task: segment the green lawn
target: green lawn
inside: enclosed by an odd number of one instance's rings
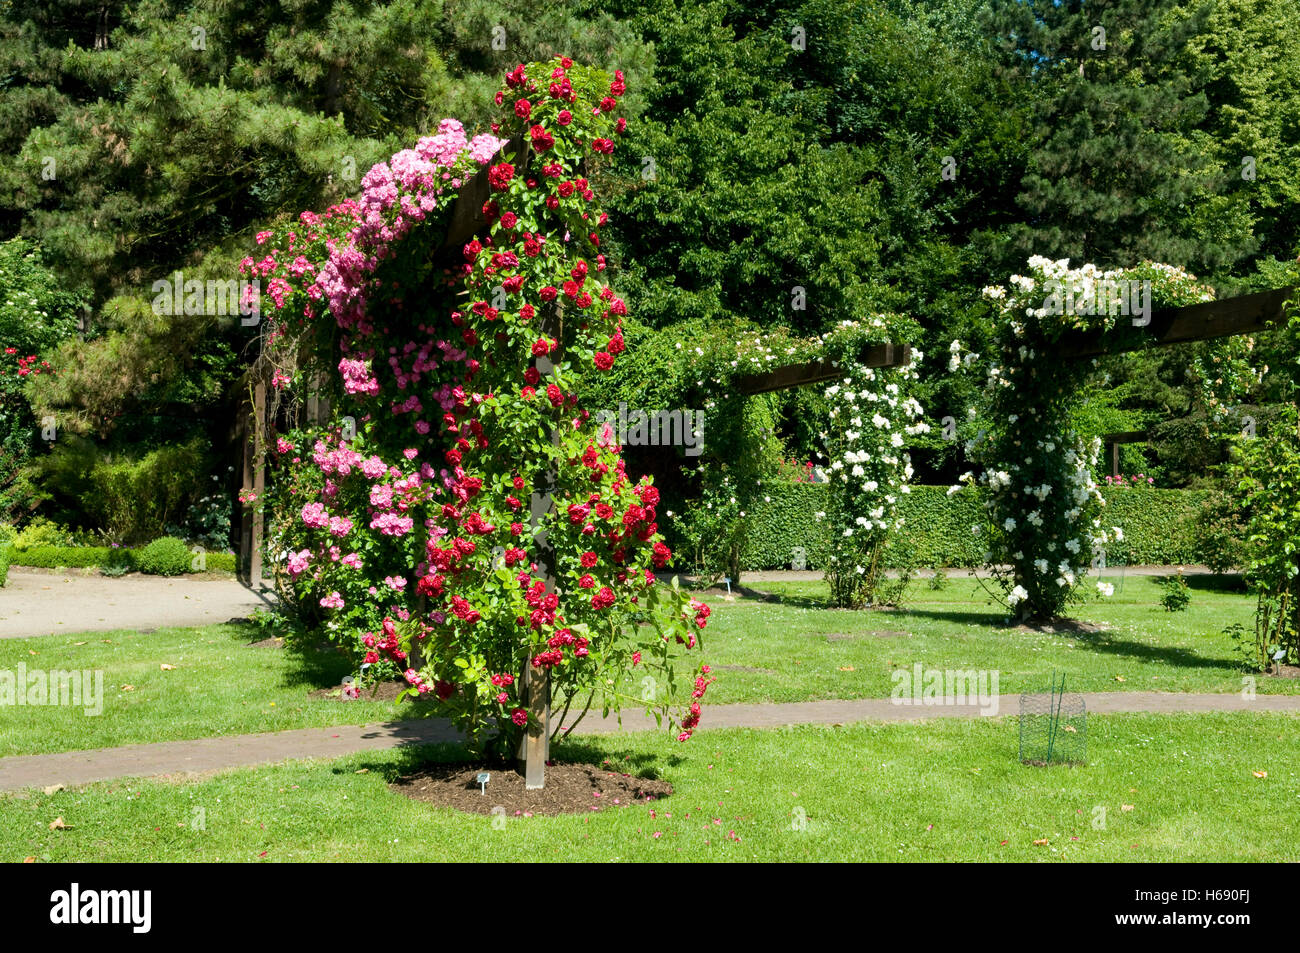
[[[1150,577],[1130,577],[1112,600],[1078,606],[1077,617],[1114,627],[1100,634],[1056,635],[1005,629],[1002,616],[972,580],[954,580],[940,592],[916,583],[903,611],[849,612],[826,608],[822,583],[762,584],[784,601],[712,599],[715,610],[705,633],[708,659],[719,678],[707,695],[709,704],[889,696],[891,670],[913,666],[998,671],[1001,693],[1044,689],[1053,670],[1067,673],[1070,691],[1241,691],[1242,673],[1223,630],[1231,621],[1250,622],[1254,602],[1244,593],[1196,589],[1189,611],[1171,614],[1158,607],[1159,590]],[[102,747],[143,742],[387,720],[410,714],[409,706],[365,701],[347,703],[309,698],[310,690],[338,685],[349,666],[342,656],[327,652],[305,654],[248,645],[266,633],[251,625],[225,624],[188,629],[162,629],[152,633],[116,632],[0,640],[0,668],[101,669],[105,672],[104,714],[90,718],[77,708],[0,706],[0,756]],[[1260,693],[1300,691],[1300,680],[1259,678]],[[871,635],[879,631],[907,633],[886,638]],[[830,634],[863,636],[832,641]]]
[[[1233,622],[1253,625],[1254,600],[1243,592],[1218,590],[1210,577],[1195,578],[1189,610],[1171,614],[1158,605],[1161,591],[1152,577],[1127,577],[1111,599],[1091,601],[1074,608],[1074,618],[1110,627],[1101,633],[1051,634],[1006,628],[1005,611],[994,606],[977,580],[952,578],[943,590],[931,590],[924,580],[914,583],[902,610],[854,612],[827,608],[824,583],[757,583],[754,588],[781,597],[781,603],[741,597],[732,602],[712,598],[715,611],[705,634],[708,657],[720,678],[708,694],[711,703],[883,697],[891,693],[890,671],[920,663],[927,668],[997,670],[1001,693],[1045,690],[1054,671],[1067,674],[1069,690],[1084,692],[1127,691],[1240,692],[1244,670],[1224,629]],[[1256,678],[1259,693],[1298,693],[1300,680]],[[907,633],[881,638],[873,632]],[[862,636],[830,640],[830,635]]]
[[[325,651],[303,655],[281,649],[249,647],[266,634],[251,625],[220,624],[196,628],[164,628],[147,634],[119,631],[0,640],[0,669],[14,670],[20,662],[29,669],[104,670],[103,714],[88,717],[81,708],[60,707],[0,706],[0,756],[115,746],[134,743],[388,720],[399,716],[398,707],[390,702],[356,701],[345,703],[308,697],[311,690],[338,685],[351,668],[347,658]],[[161,670],[161,664],[175,665],[174,670]]]
[[[1085,767],[1030,768],[1017,763],[1015,719],[974,719],[771,730],[705,730],[683,745],[654,733],[605,738],[560,748],[557,754],[624,764],[630,771],[656,773],[675,784],[675,795],[651,805],[612,809],[587,816],[509,818],[504,829],[493,829],[491,819],[413,802],[389,790],[385,782],[417,758],[416,751],[367,753],[328,762],[299,762],[235,771],[190,782],[161,780],[103,783],[56,793],[0,796],[1,860],[190,861],[602,860],[1242,861],[1300,861],[1292,823],[1300,808],[1300,717],[1276,714],[1094,715],[1089,720],[1090,761]],[[59,816],[70,829],[49,830]]]

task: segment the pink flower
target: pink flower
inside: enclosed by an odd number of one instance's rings
[[[344,600],[337,591],[333,591],[327,596],[321,599],[319,604],[325,608],[339,609],[345,606]]]
[[[527,711],[521,708],[516,708],[512,713],[511,719],[514,724],[520,727],[526,726],[528,722],[528,715]]]

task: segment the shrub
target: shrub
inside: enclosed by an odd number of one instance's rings
[[[10,564],[38,568],[88,568],[100,566],[107,557],[110,551],[108,547],[92,547],[43,545],[25,549],[15,548],[11,554]]]
[[[20,532],[14,540],[14,545],[17,550],[24,551],[40,547],[62,547],[74,545],[75,535],[71,530],[59,524],[38,516]]]
[[[1238,568],[1244,564],[1246,557],[1246,528],[1240,507],[1230,495],[1222,491],[1214,491],[1206,496],[1199,509],[1189,516],[1191,525],[1187,531],[1194,540],[1193,548],[1196,559],[1219,575]]]
[[[1168,611],[1173,612],[1184,611],[1190,601],[1190,592],[1187,582],[1180,569],[1176,576],[1162,578],[1159,582],[1164,591],[1161,600],[1162,606]]]
[[[185,542],[175,537],[163,537],[153,541],[137,554],[136,562],[140,571],[147,574],[167,576],[181,575],[189,571],[193,557]]]
[[[12,549],[12,544],[7,542],[0,542],[0,589],[5,585],[10,562],[10,553]]]
[[[39,462],[43,483],[61,500],[81,512],[85,520],[112,539],[123,543],[142,542],[162,535],[168,526],[185,517],[192,501],[199,494],[205,466],[206,442],[199,437],[181,445],[161,447],[137,458],[102,449],[87,440],[70,437]]]

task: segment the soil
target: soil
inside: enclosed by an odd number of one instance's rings
[[[1273,677],[1288,678],[1300,678],[1300,666],[1294,666],[1286,664],[1281,664],[1276,673],[1270,673]]]
[[[342,685],[319,689],[308,692],[309,697],[316,700],[335,701],[395,701],[400,693],[409,686],[403,681],[380,682],[375,686],[361,688],[359,699],[345,700],[342,695]],[[409,697],[402,704],[413,704],[428,703],[423,700],[417,701]]]
[[[538,790],[526,790],[523,776],[508,765],[471,765],[461,764],[435,764],[391,782],[390,788],[415,800],[474,814],[491,815],[496,807],[503,808],[506,816],[551,816],[561,814],[588,814],[633,804],[643,804],[669,797],[673,792],[672,785],[662,780],[636,777],[588,764],[548,763],[545,773],[545,787]],[[481,771],[490,774],[485,793],[481,793],[476,777]]]
[[[722,670],[750,672],[768,674],[777,674],[774,670],[763,668],[740,665],[718,665],[713,668]]]
[[[272,637],[251,643],[250,642],[248,647],[257,648],[283,648],[285,644],[285,639],[278,637]]]

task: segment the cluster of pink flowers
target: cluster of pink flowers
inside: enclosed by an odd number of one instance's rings
[[[557,59],[534,77],[522,64],[510,72],[498,101],[527,146],[520,156],[499,155],[506,140],[495,135],[468,140],[460,123],[444,120],[436,134],[368,170],[359,197],[320,216],[305,212],[287,237],[258,236],[264,257],[244,261],[250,273],[276,280],[269,344],[297,345],[302,334],[337,343],[334,420],[351,419],[355,438],[340,425],[294,437],[313,451],[289,466],[294,441],[282,437],[275,444],[289,475],[283,492],[301,518],[286,529],[289,574],[296,589],[329,609],[348,611],[336,621],[360,633],[383,618],[383,637],[362,637],[367,664],[392,663],[417,693],[434,693],[456,711],[479,717],[482,685],[463,685],[466,658],[492,658],[497,669],[532,664],[570,688],[607,648],[596,631],[636,632],[622,623],[654,612],[677,643],[693,649],[710,609],[675,591],[641,602],[673,555],[657,533],[658,490],[628,478],[618,444],[580,408],[567,372],[544,378],[539,358],[561,365],[576,358],[608,372],[627,350],[621,326],[628,307],[607,284],[599,231],[607,220],[579,163],[611,154],[627,123],[611,117],[626,87],[621,72],[596,95],[568,58]],[[444,278],[412,279],[394,261],[399,243],[441,214],[454,190],[484,167],[490,197],[481,209],[487,224],[465,244]],[[525,441],[553,427],[567,451],[549,462],[568,497],[545,526],[554,566],[538,566],[532,505],[545,460]],[[498,723],[528,724],[512,675],[490,676]],[[545,321],[559,305],[567,309],[563,342]],[[647,668],[664,664],[674,644],[669,640],[645,657]],[[682,727],[688,738],[699,719],[701,689]],[[341,330],[314,329],[310,321],[327,314]],[[431,303],[442,312],[435,318],[416,317]],[[407,663],[407,652],[424,661],[419,669]],[[439,227],[421,233],[440,242]]]

